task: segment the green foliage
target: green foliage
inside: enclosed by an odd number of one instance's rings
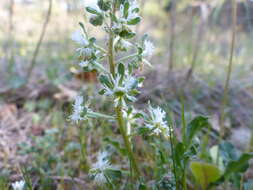
[[[210,183],[214,182],[220,177],[221,173],[219,169],[216,165],[202,162],[193,161],[190,163],[190,167],[193,174],[197,182],[201,185],[202,189],[206,189]]]
[[[3,190],[9,190],[8,183],[8,179],[4,176],[0,176],[0,189]]]
[[[185,144],[186,146],[190,146],[190,143],[191,145],[193,139],[198,132],[202,129],[206,127],[207,129],[209,126],[208,120],[207,118],[202,116],[199,116],[195,118],[187,125],[186,132],[186,140]]]

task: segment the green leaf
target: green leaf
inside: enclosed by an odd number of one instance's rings
[[[90,21],[91,24],[95,26],[101,26],[103,23],[103,16],[101,15],[97,15],[99,16],[92,16],[89,21]]]
[[[184,157],[184,153],[185,151],[183,143],[179,142],[179,144],[178,142],[175,148],[175,161],[178,167],[182,168],[183,167],[182,162],[184,158],[182,157]]]
[[[248,161],[253,158],[253,153],[245,153],[241,155],[236,161],[232,161],[228,162],[227,166],[223,175],[225,176],[223,177],[228,177],[230,174],[235,173],[241,173],[245,172],[248,168],[249,166]]]
[[[223,141],[225,142],[223,142],[220,144],[219,145],[219,150],[220,154],[223,158],[224,160],[228,162],[229,161],[233,160],[237,160],[239,158],[239,154],[238,151],[231,143],[227,142]]]
[[[91,7],[86,7],[86,11],[92,14],[99,15],[101,15],[100,12],[99,12],[95,9]]]
[[[120,37],[127,39],[133,38],[135,35],[135,33],[130,31],[131,30],[124,29],[126,30],[121,31],[119,34]]]
[[[79,24],[82,29],[84,33],[86,33],[86,29],[83,23],[81,22],[79,22]]]
[[[120,170],[116,169],[115,169],[109,168],[111,169],[106,169],[104,170],[106,177],[107,175],[110,179],[115,180],[122,177],[122,172]]]
[[[124,64],[120,63],[119,63],[118,67],[118,71],[121,76],[124,76],[125,72],[125,68]]]
[[[253,158],[253,153],[244,153],[236,160],[229,161],[226,167],[225,171],[222,176],[213,183],[209,185],[208,189],[209,189],[214,186],[216,186],[222,184],[225,180],[225,179],[229,178],[232,174],[236,174],[245,172],[248,168],[249,166],[248,161]]]
[[[129,4],[127,1],[124,5],[123,15],[126,19],[128,15],[129,6]]]
[[[220,172],[219,168],[215,165],[207,163],[194,161],[190,163],[190,167],[193,174],[196,180],[201,186],[204,189],[206,189],[209,184],[216,181],[220,176]]]
[[[209,125],[208,120],[209,119],[203,116],[199,116],[195,117],[187,126],[186,131],[186,147],[189,147],[192,142],[192,140],[194,137],[202,128],[210,126]]]
[[[128,25],[134,25],[138,24],[141,20],[141,18],[139,17],[135,17],[137,18],[132,19],[127,22]]]
[[[99,8],[104,11],[108,11],[111,7],[111,2],[107,0],[99,0],[98,3]]]
[[[99,77],[99,81],[103,84],[110,88],[114,88],[113,87],[108,78],[106,75],[102,75]]]

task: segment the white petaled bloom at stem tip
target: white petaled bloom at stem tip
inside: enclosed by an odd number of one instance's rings
[[[14,189],[12,190],[24,190],[25,185],[25,181],[21,180],[22,181],[17,181],[11,184],[12,188]]]
[[[71,39],[78,44],[83,46],[87,46],[89,43],[86,37],[82,34],[80,30],[76,30],[78,31],[73,32],[71,36]]]
[[[98,157],[97,155],[97,160],[93,165],[92,163],[92,168],[90,169],[89,174],[94,180],[97,184],[101,185],[107,182],[107,180],[105,172],[108,169],[112,168],[112,167],[108,159],[108,152],[99,152]]]
[[[150,118],[146,124],[149,129],[153,131],[153,133],[157,135],[162,134],[166,135],[164,136],[169,136],[170,134],[169,127],[167,126],[167,122],[165,121],[166,117],[166,112],[159,107],[154,108],[150,104],[149,109]]]
[[[89,108],[85,106],[84,105],[83,97],[81,96],[77,96],[75,99],[75,101],[73,105],[73,112],[71,116],[70,115],[70,119],[74,122],[78,123],[80,121],[87,119],[86,114],[89,110]],[[83,112],[86,111],[85,113]]]
[[[155,50],[155,47],[151,41],[147,40],[144,41],[143,53],[142,54],[144,57],[151,58]]]

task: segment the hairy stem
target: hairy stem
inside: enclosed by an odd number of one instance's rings
[[[123,138],[124,144],[128,154],[128,157],[130,161],[130,166],[134,168],[133,169],[135,172],[136,176],[139,176],[140,174],[138,166],[133,154],[129,139],[128,135],[127,135],[125,127],[125,123],[123,117],[122,107],[121,106],[117,106],[115,110],[116,114],[116,119],[118,123],[120,132]],[[111,16],[110,21],[110,30],[109,37],[108,56],[108,60],[110,68],[110,72],[114,77],[115,75],[114,49],[113,44],[115,36],[114,35],[111,29],[113,25],[113,20]],[[116,11],[116,8],[114,3],[112,11],[112,15],[114,15]]]
[[[132,151],[132,150],[129,139],[126,132],[125,127],[125,126],[122,114],[122,109],[119,105],[117,108],[116,106],[116,111],[117,119],[121,135],[122,135],[126,150],[127,150],[128,156],[132,166],[135,172],[136,177],[137,176],[140,176],[140,172],[138,167],[137,164],[136,160]]]
[[[110,68],[110,71],[113,76],[115,76],[115,70],[114,55],[114,47],[113,43],[114,41],[114,34],[112,30],[111,30],[113,26],[113,20],[111,15],[110,22],[110,31],[109,36],[108,51],[108,60]],[[116,11],[116,8],[114,4],[113,6],[112,15],[114,15]]]

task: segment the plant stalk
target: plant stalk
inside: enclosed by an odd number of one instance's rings
[[[221,108],[221,118],[220,122],[221,132],[220,134],[221,138],[222,138],[225,132],[224,120],[225,118],[225,108],[227,104],[228,98],[228,92],[230,81],[232,70],[234,53],[235,41],[236,33],[237,11],[237,7],[236,0],[232,0],[233,13],[232,11],[233,17],[232,29],[231,44],[230,55],[228,68],[227,73],[224,90],[223,95],[222,103]]]
[[[128,157],[130,161],[130,166],[135,172],[135,176],[138,177],[140,176],[140,172],[135,158],[130,144],[129,138],[126,132],[124,119],[123,118],[122,106],[117,106],[115,109],[116,115],[116,119],[118,123],[120,132],[123,138],[124,144],[128,154]],[[109,42],[108,49],[108,60],[110,68],[110,72],[114,77],[115,75],[115,69],[114,52],[114,48],[113,44],[115,36],[114,35],[111,29],[113,25],[113,20],[111,15],[110,24]],[[113,4],[112,15],[114,15],[116,11],[115,3]]]
[[[119,105],[117,108],[116,106],[116,109],[117,119],[121,135],[122,135],[126,150],[127,150],[128,156],[132,166],[135,172],[136,177],[137,176],[140,176],[140,172],[135,158],[133,153],[132,150],[129,139],[126,132],[123,118],[122,109]]]
[[[54,0],[49,0],[49,4],[47,13],[46,18],[44,22],[40,36],[35,49],[31,62],[28,69],[26,78],[27,82],[28,82],[31,76],[33,70],[36,64],[36,60],[40,49],[40,47],[44,38],[46,31],[46,29],[50,20],[52,9],[52,1]]]
[[[110,24],[109,40],[108,49],[108,60],[110,68],[110,71],[113,76],[115,76],[115,70],[114,55],[114,47],[113,43],[114,41],[114,34],[112,30],[111,30],[113,26],[113,20],[111,15]],[[115,3],[113,3],[113,6],[112,15],[114,15],[116,11]]]

